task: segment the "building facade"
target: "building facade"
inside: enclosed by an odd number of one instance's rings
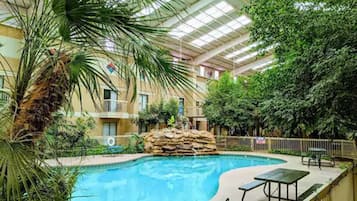
[[[182,91],[178,91],[171,89],[164,89],[158,86],[153,87],[148,79],[140,75],[137,81],[137,95],[134,101],[131,101],[132,87],[128,87],[125,83],[114,71],[116,67],[109,59],[98,57],[98,68],[104,69],[108,74],[115,85],[116,91],[112,90],[103,84],[100,90],[100,98],[93,103],[89,94],[83,90],[82,99],[82,103],[75,94],[72,101],[73,111],[68,118],[78,118],[85,112],[94,118],[96,122],[96,128],[91,132],[90,136],[114,136],[131,134],[139,132],[139,127],[133,121],[138,115],[139,111],[145,110],[151,104],[156,103],[162,100],[176,99],[179,104],[179,114],[186,116],[190,121],[192,127],[199,130],[208,130],[208,122],[204,117],[202,111],[202,106],[207,90],[207,82],[211,79],[218,79],[220,72],[211,68],[200,66],[191,66],[191,73],[190,78],[197,90]],[[0,58],[1,63],[8,62],[12,69],[0,69],[0,88],[5,91],[10,89],[11,78],[14,78],[19,61],[21,47],[22,35],[21,30],[5,25],[0,25],[0,42],[2,45],[0,52],[5,58]],[[1,93],[0,99],[6,100],[6,93]],[[5,79],[10,77],[10,80]]]

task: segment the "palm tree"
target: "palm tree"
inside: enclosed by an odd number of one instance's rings
[[[47,172],[48,168],[41,159],[36,144],[37,139],[41,138],[45,129],[51,122],[53,113],[71,104],[72,94],[77,94],[81,101],[83,89],[87,90],[94,102],[99,96],[100,85],[103,83],[115,90],[114,85],[105,71],[97,67],[98,63],[96,58],[99,56],[109,58],[116,63],[118,75],[126,81],[127,85],[134,88],[133,99],[136,95],[136,75],[140,72],[150,79],[153,84],[183,90],[192,87],[188,77],[189,72],[184,65],[174,63],[167,51],[155,45],[152,40],[167,33],[165,29],[149,26],[151,18],[137,14],[142,8],[150,5],[154,2],[162,4],[163,9],[174,13],[174,8],[163,0],[65,0],[32,0],[30,8],[24,11],[20,6],[24,0],[7,1],[7,5],[12,15],[10,19],[15,20],[17,25],[23,31],[24,41],[19,64],[13,71],[16,76],[11,89],[10,100],[7,104],[1,106],[0,122],[3,126],[0,130],[0,200],[40,200],[45,199],[39,190],[32,188],[44,183],[45,178],[52,176]],[[107,51],[105,42],[112,44],[111,51]],[[29,197],[29,192],[34,192],[38,196],[34,198]],[[1,63],[2,68],[9,68],[6,63]],[[154,20],[161,16],[155,16]]]

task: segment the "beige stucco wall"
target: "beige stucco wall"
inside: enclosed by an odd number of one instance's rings
[[[306,199],[307,200],[318,201],[353,201],[357,200],[357,167],[355,167],[353,171],[351,168],[347,169],[338,177],[325,186],[321,191],[316,194],[313,194]]]
[[[170,89],[165,89],[161,87],[153,85],[150,85],[149,81],[143,81],[138,78],[137,85],[137,98],[135,101],[131,101],[133,90],[132,86],[128,88],[125,84],[124,80],[120,79],[115,73],[109,74],[119,93],[118,100],[127,101],[127,111],[129,118],[102,118],[101,116],[104,94],[104,89],[107,88],[103,83],[101,86],[99,98],[95,99],[96,107],[91,98],[90,94],[88,93],[82,87],[82,102],[76,94],[72,98],[73,114],[72,120],[80,116],[82,112],[87,112],[95,119],[97,127],[89,134],[93,136],[101,136],[103,133],[103,122],[117,122],[117,135],[129,134],[138,131],[138,126],[133,123],[132,119],[138,116],[139,105],[138,100],[139,94],[145,94],[149,96],[149,104],[158,103],[161,99],[166,100],[173,98],[185,98],[185,111],[191,109],[196,106],[196,101],[202,101],[205,93],[201,91],[194,91],[190,90],[186,91],[181,91]],[[0,25],[0,43],[4,45],[0,49],[0,53],[4,55],[8,64],[7,70],[0,69],[0,75],[10,72],[10,66],[15,72],[18,65],[23,35],[21,30],[4,25]],[[103,55],[98,52],[98,67],[102,68],[106,71],[106,65],[109,64],[110,60],[103,57]],[[206,83],[208,79],[196,75],[194,71],[191,74],[191,79],[196,83],[196,79],[201,83]],[[204,130],[207,129],[207,122],[200,122],[200,129]],[[9,83],[5,83],[5,88],[9,88]],[[5,63],[4,59],[0,57],[0,62]]]
[[[345,177],[335,186],[331,189],[331,193],[330,194],[331,201],[354,201],[353,194],[354,189],[353,188],[353,176],[352,172],[349,172],[346,177]]]

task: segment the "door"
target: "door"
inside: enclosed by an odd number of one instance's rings
[[[104,122],[103,125],[103,136],[104,144],[107,145],[108,145],[108,137],[115,137],[117,134],[117,123],[115,122]]]

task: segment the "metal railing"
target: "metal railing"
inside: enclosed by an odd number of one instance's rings
[[[195,106],[197,107],[189,107],[185,108],[185,115],[189,117],[195,117],[197,116],[204,117],[203,112],[203,111],[202,107],[201,107]]]
[[[7,102],[9,99],[9,95],[6,93],[2,91],[0,91],[0,101],[5,102]]]
[[[252,151],[272,151],[276,150],[284,152],[292,152],[296,153],[307,152],[309,148],[314,147],[322,148],[326,149],[327,153],[333,156],[351,158],[357,158],[357,150],[356,145],[354,141],[344,140],[317,139],[291,138],[280,138],[270,137],[260,138],[252,137],[230,136],[217,136],[217,145],[218,149],[224,150],[228,150],[232,148],[237,147],[245,148]]]
[[[127,112],[127,101],[117,100],[104,100],[103,105],[103,111],[101,112]]]

